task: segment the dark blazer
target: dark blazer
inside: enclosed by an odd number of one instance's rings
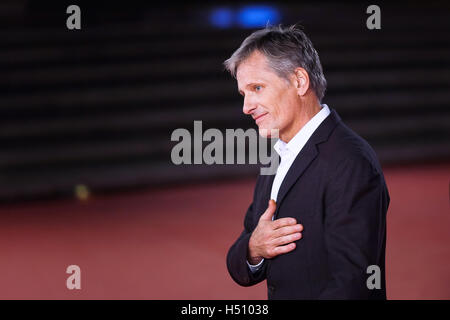
[[[244,231],[229,250],[227,257],[227,267],[232,278],[241,286],[250,286],[267,279],[268,299],[386,299],[385,270],[386,215],[390,199],[382,171],[375,153],[368,143],[346,126],[335,111],[331,110],[330,114],[315,131],[296,158],[283,181],[278,194],[275,218],[293,217],[304,226],[301,239],[296,242],[296,249],[290,252],[264,261],[261,269],[255,273],[251,273],[246,262],[249,238],[258,222],[259,218],[268,206],[274,175],[260,175],[257,180],[252,203],[248,209],[244,222]],[[369,265],[379,265],[381,272],[381,289],[369,290],[366,283],[372,272],[366,273]]]

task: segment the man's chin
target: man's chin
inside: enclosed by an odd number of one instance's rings
[[[264,138],[278,138],[279,136],[279,130],[277,129],[261,127],[259,127],[259,135]]]

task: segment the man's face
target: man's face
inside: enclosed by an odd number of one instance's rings
[[[279,137],[286,142],[286,137],[292,137],[296,128],[295,123],[300,111],[300,102],[295,85],[294,80],[289,81],[278,76],[268,64],[267,58],[260,51],[255,51],[245,60],[238,67],[236,77],[240,94],[244,96],[243,112],[252,116],[259,128],[260,135],[264,137],[270,137],[270,130],[279,129]]]

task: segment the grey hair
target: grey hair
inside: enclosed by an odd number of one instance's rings
[[[233,53],[231,57],[224,62],[225,68],[230,72],[233,77],[236,77],[237,69],[241,63],[251,55],[254,51],[258,51],[265,55],[268,60],[269,65],[281,78],[288,79],[297,67],[301,67],[306,70],[309,76],[311,87],[320,101],[324,96],[327,84],[322,68],[318,53],[314,48],[310,40],[306,35],[299,27],[295,25],[285,28],[280,25],[279,27],[270,26],[254,32],[244,40],[239,48]]]

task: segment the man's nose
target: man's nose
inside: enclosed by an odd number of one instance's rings
[[[243,109],[243,113],[248,115],[252,113],[252,112],[255,108],[256,107],[256,103],[249,98],[248,95],[244,97]]]

